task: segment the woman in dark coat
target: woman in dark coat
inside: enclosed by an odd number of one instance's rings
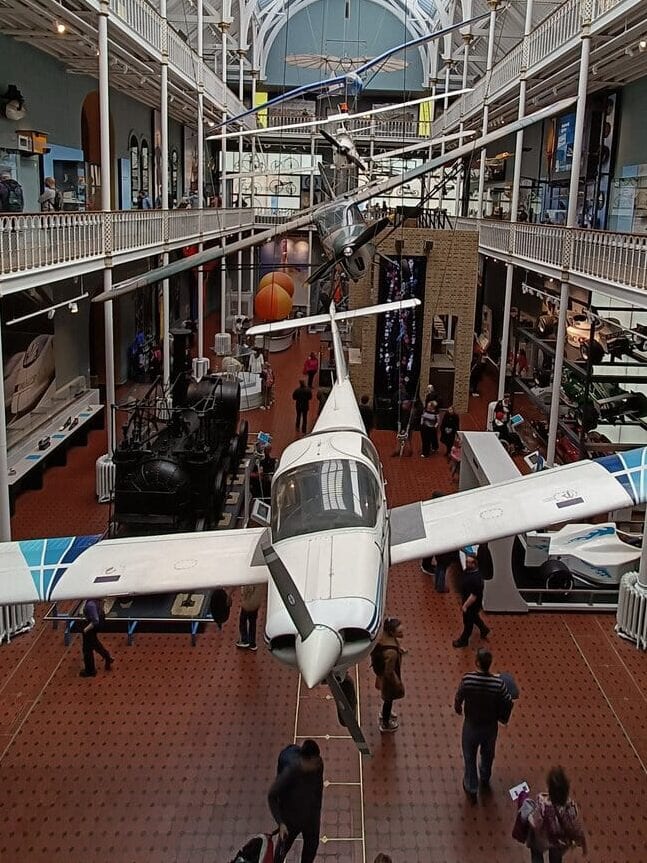
[[[446,448],[446,457],[449,460],[451,450],[457,433],[460,428],[460,422],[458,414],[455,411],[452,404],[446,410],[442,419],[440,433],[440,441]]]
[[[405,651],[400,646],[399,640],[403,635],[402,626],[400,620],[396,618],[385,618],[383,632],[381,637],[371,653],[371,663],[376,675],[375,687],[379,690],[383,701],[383,705],[379,721],[379,728],[381,732],[395,732],[399,726],[396,715],[392,713],[393,701],[404,697],[404,687],[401,677],[401,658]]]

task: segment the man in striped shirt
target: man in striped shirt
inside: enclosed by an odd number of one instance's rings
[[[492,654],[487,648],[479,648],[476,654],[476,672],[471,672],[464,675],[456,693],[454,707],[457,714],[464,714],[464,722],[462,735],[462,746],[465,768],[463,786],[472,803],[476,803],[478,787],[486,791],[489,787],[499,722],[506,724],[511,714],[513,701],[504,681],[500,676],[491,674]],[[477,755],[480,749],[480,762],[477,771]]]

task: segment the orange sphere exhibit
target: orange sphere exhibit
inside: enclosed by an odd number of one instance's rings
[[[295,288],[293,280],[287,273],[280,271],[274,271],[267,274],[261,278],[258,286],[259,290],[272,285],[278,286],[282,288],[288,293],[290,297],[293,297]]]
[[[257,317],[264,321],[272,322],[285,319],[290,313],[292,309],[292,299],[285,289],[275,284],[268,284],[258,291],[255,300],[255,312]]]

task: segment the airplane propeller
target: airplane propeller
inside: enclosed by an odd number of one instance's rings
[[[260,538],[260,548],[271,578],[298,633],[295,643],[298,667],[307,685],[311,688],[325,680],[335,700],[340,718],[349,731],[360,752],[364,754],[370,754],[369,748],[357,719],[355,710],[349,701],[333,668],[340,658],[343,645],[343,641],[339,633],[327,626],[315,623],[287,568],[272,544],[268,530]]]
[[[340,138],[337,138],[323,128],[318,131],[334,148],[352,164],[364,171],[366,170],[366,165],[359,156],[348,134],[344,132]]]
[[[321,279],[329,272],[346,258],[351,256],[358,250],[371,241],[382,231],[388,227],[392,227],[393,223],[390,218],[384,217],[369,225],[362,233],[346,246],[341,254],[332,259],[327,261],[311,274],[304,284],[312,284]]]

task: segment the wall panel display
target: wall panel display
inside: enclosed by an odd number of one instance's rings
[[[573,154],[575,123],[575,114],[569,114],[558,119],[557,124],[556,139],[554,157],[554,171],[557,173],[567,172],[571,169]]]
[[[427,258],[422,257],[402,258],[393,262],[381,259],[379,278],[379,303],[393,302],[414,297],[422,301],[420,306],[379,316],[377,327],[375,379],[375,393],[390,400],[393,407],[397,407],[398,403],[413,398],[418,390],[421,360],[422,327]]]
[[[293,305],[307,306],[308,301],[308,294],[309,286],[305,284],[310,271],[309,265],[310,263],[308,241],[304,236],[297,235],[284,237],[265,243],[260,247],[259,262],[259,281],[264,275],[276,271],[287,273],[292,279],[294,286]]]
[[[7,426],[29,423],[28,415],[53,395],[56,389],[56,381],[54,347],[54,321],[43,314],[13,326],[2,324],[2,341],[4,372],[4,398]],[[8,321],[34,310],[34,303],[48,307],[52,302],[42,289],[30,292],[28,300],[21,297],[6,297],[4,310]]]
[[[197,145],[197,130],[184,126],[183,129],[184,167],[183,176],[183,185],[184,193],[187,197],[191,191],[197,189],[198,152]]]

